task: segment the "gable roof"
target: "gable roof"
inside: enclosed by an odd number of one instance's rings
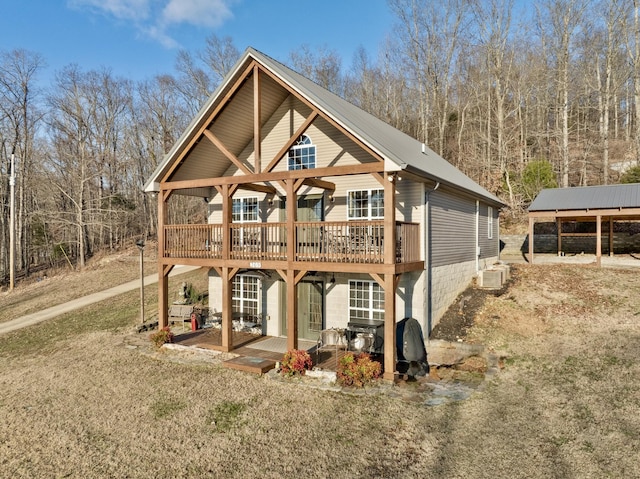
[[[542,190],[528,208],[529,212],[568,210],[578,210],[624,208],[640,208],[640,183],[613,185],[546,189]]]
[[[181,151],[188,144],[209,114],[224,98],[229,91],[235,80],[246,68],[254,60],[270,71],[290,88],[309,101],[317,108],[335,121],[382,157],[385,161],[385,170],[390,171],[405,170],[416,175],[463,190],[490,203],[503,207],[504,203],[422,143],[329,91],[270,57],[252,48],[248,48],[224,80],[209,99],[157,168],[145,185],[144,190],[148,192],[159,190],[158,182],[170,168]]]

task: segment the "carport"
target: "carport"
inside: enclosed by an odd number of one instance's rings
[[[528,232],[529,244],[528,251],[530,264],[534,263],[534,225],[536,220],[547,219],[552,219],[556,222],[557,230],[557,249],[558,255],[562,255],[562,238],[569,236],[596,237],[596,264],[601,267],[602,247],[602,227],[603,223],[608,226],[609,255],[613,256],[614,221],[640,221],[640,183],[617,185],[546,189],[541,191],[531,204],[528,210],[529,226]],[[563,226],[564,222],[595,222],[595,232],[563,232]]]

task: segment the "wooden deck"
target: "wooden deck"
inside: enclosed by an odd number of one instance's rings
[[[233,353],[243,357],[254,358],[258,358],[271,361],[281,361],[286,350],[275,352],[264,349],[260,349],[259,345],[261,341],[265,341],[271,337],[242,332],[234,331],[232,336],[233,344]],[[191,331],[176,335],[174,339],[174,343],[202,348],[221,351],[222,338],[220,329],[206,329],[193,332]],[[321,351],[317,354],[314,346],[308,349],[313,362],[313,365],[324,370],[335,371],[337,368],[338,360],[347,352],[343,350],[334,351],[330,350],[325,350]],[[382,358],[375,358],[382,362]]]
[[[286,262],[291,259],[302,262],[383,264],[385,260],[385,222],[381,220],[353,220],[336,222],[295,222],[293,226],[295,231],[292,251],[288,250],[287,223],[238,223],[229,225],[229,231],[225,232],[222,224],[173,224],[164,226],[165,247],[162,257],[176,259],[198,259],[237,260]],[[395,263],[414,263],[420,261],[420,227],[419,223],[395,222],[395,244],[390,246],[395,250]],[[222,246],[226,244],[230,244],[228,253]]]

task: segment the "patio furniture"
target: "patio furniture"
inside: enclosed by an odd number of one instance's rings
[[[185,322],[191,323],[191,314],[193,311],[194,305],[176,304],[172,304],[169,309],[168,318],[169,316],[169,323],[173,324],[177,322],[182,323],[182,327],[183,331],[186,327]]]
[[[262,328],[263,313],[254,314],[243,312],[232,312],[232,324],[235,331],[249,330],[257,327]],[[222,313],[214,309],[210,314],[208,322],[215,324],[220,324],[222,321]]]
[[[335,353],[336,365],[337,367],[338,356],[339,350],[343,349],[346,350],[347,346],[346,339],[344,335],[344,332],[336,329],[325,329],[320,332],[316,347],[316,363],[320,363],[320,351],[328,351]]]

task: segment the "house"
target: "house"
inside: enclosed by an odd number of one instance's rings
[[[263,334],[287,337],[288,349],[297,347],[299,338],[317,339],[322,329],[367,326],[374,329],[384,360],[385,378],[392,379],[395,368],[395,323],[405,317],[417,318],[427,336],[449,305],[483,266],[493,263],[499,256],[498,213],[503,203],[420,142],[395,129],[260,52],[248,48],[147,182],[144,191],[158,194],[159,325],[167,325],[168,275],[174,265],[185,264],[210,268],[209,305],[222,315],[222,350],[232,350],[232,315],[257,312],[265,318]],[[199,196],[209,203],[208,224],[185,225],[168,223],[170,203],[177,195]]]
[[[557,252],[559,256],[563,253],[567,243],[571,242],[569,248],[575,250],[595,250],[597,266],[601,266],[602,248],[602,239],[605,235],[608,240],[608,252],[611,257],[614,253],[614,239],[617,239],[621,249],[631,248],[636,252],[638,248],[637,237],[624,231],[614,232],[614,223],[635,222],[640,221],[640,183],[612,185],[545,189],[540,192],[528,208],[529,225],[528,244],[529,262],[534,263],[534,227],[536,220],[550,219],[556,222],[557,240]],[[606,233],[602,234],[602,222],[607,224]],[[567,223],[573,224],[573,228],[562,226]],[[566,241],[563,248],[563,237]]]

